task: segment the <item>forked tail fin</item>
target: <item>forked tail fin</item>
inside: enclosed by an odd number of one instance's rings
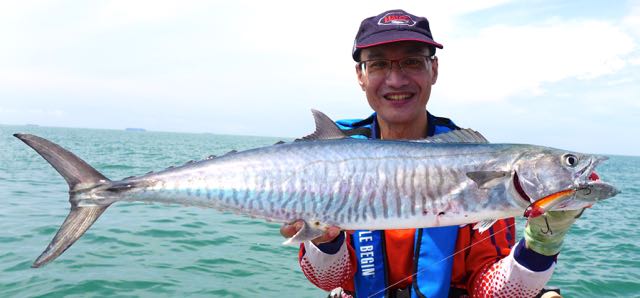
[[[58,231],[48,246],[31,266],[35,268],[39,267],[55,259],[73,244],[92,225],[109,205],[93,206],[79,206],[72,199],[76,192],[91,188],[99,184],[108,183],[110,180],[72,153],[56,144],[34,135],[26,134],[15,134],[13,135],[32,148],[53,166],[55,170],[62,175],[69,185],[69,190],[71,207],[70,212]]]

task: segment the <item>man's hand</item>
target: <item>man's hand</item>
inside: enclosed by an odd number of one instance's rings
[[[573,210],[571,211],[549,211],[543,215],[529,220],[524,233],[527,248],[543,255],[552,256],[558,254],[562,245],[565,236],[568,231],[577,218],[579,218],[584,210]]]
[[[322,243],[329,242],[333,241],[341,232],[340,228],[335,226],[331,226],[325,231],[323,235],[319,237],[312,240],[312,243],[317,246]],[[300,220],[290,224],[285,224],[280,228],[280,232],[282,236],[286,238],[290,238],[294,236],[303,226],[303,222]]]

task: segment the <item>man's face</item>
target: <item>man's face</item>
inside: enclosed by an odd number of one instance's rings
[[[429,99],[432,85],[436,82],[438,71],[438,60],[434,59],[426,64],[426,71],[418,73],[412,73],[401,70],[397,62],[392,63],[391,71],[386,75],[371,76],[368,71],[356,66],[359,84],[365,93],[369,104],[373,110],[377,112],[378,120],[389,125],[409,125],[419,119],[424,119],[426,106]],[[361,61],[376,59],[382,59],[397,60],[414,56],[430,56],[430,49],[425,45],[418,42],[398,42],[367,48],[361,50]]]

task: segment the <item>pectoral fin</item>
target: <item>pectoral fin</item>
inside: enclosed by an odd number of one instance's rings
[[[302,243],[306,241],[309,241],[322,236],[325,231],[321,224],[311,225],[305,221],[303,221],[303,225],[299,231],[292,237],[283,242],[283,245],[293,245]]]
[[[477,184],[479,188],[484,189],[492,188],[510,177],[511,173],[507,171],[478,171],[474,172],[468,172],[465,174]]]
[[[497,219],[488,219],[479,222],[475,225],[474,225],[473,229],[479,231],[479,233],[482,233],[490,228],[496,221],[497,223]]]

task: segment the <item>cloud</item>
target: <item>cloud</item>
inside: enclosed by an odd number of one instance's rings
[[[632,52],[636,44],[632,37],[620,28],[609,22],[593,20],[565,20],[553,19],[542,23],[523,26],[498,25],[481,29],[477,34],[448,41],[447,51],[442,51],[441,56],[439,84],[439,94],[455,101],[503,101],[514,95],[523,94],[544,94],[546,84],[573,78],[587,80],[614,73],[627,65],[625,57]],[[464,83],[464,89],[459,85]]]
[[[622,23],[625,27],[637,37],[640,37],[640,1],[635,1],[630,3],[629,13],[623,18]]]

